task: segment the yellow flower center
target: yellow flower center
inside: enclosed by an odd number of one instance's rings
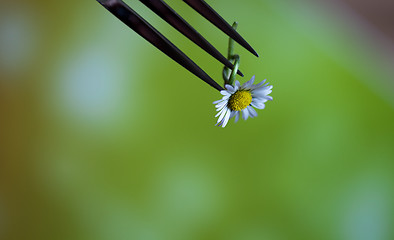
[[[231,95],[228,102],[228,108],[233,111],[239,111],[245,109],[252,101],[252,96],[250,92],[251,91],[244,90],[240,90]]]

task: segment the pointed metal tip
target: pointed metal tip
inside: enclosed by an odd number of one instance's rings
[[[259,57],[259,55],[247,42],[242,39],[239,43],[238,41],[238,43],[251,53],[257,57]],[[236,39],[232,38],[236,41],[239,39]]]
[[[250,46],[250,50],[248,47],[248,49],[251,53],[257,57],[260,57],[258,53],[252,48]]]
[[[232,36],[230,37],[237,42],[247,50],[251,53],[257,57],[259,57],[259,55],[245,40],[239,35],[238,34],[237,32],[233,32],[235,33],[239,36]]]

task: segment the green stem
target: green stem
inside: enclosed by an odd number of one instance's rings
[[[235,79],[239,66],[239,62],[240,60],[239,55],[234,54],[234,48],[235,42],[230,36],[229,40],[228,53],[228,60],[234,63],[234,69],[230,72],[231,69],[224,67],[223,72],[224,85],[228,84],[232,85]],[[234,22],[232,26],[236,31],[238,24],[237,22]]]
[[[234,62],[234,67],[232,71],[228,80],[228,84],[233,85],[234,82],[239,68],[240,63],[240,59],[239,55],[235,55],[233,56]]]
[[[230,36],[229,41],[228,54],[228,58],[229,60],[233,58],[234,54],[234,44],[235,42]],[[238,25],[237,21],[236,23],[235,21],[232,26],[234,30],[236,30]]]

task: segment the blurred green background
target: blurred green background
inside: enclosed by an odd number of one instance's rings
[[[244,83],[254,74],[257,82],[267,79],[273,86],[274,102],[268,102],[264,110],[258,111],[259,117],[234,124],[232,120],[225,129],[215,127],[215,109],[212,102],[222,97],[218,92],[182,68],[121,23],[95,1],[67,1],[1,1],[0,14],[0,239],[163,240],[266,240],[394,240],[394,128],[393,39],[383,26],[394,26],[392,17],[377,23],[367,14],[374,11],[378,17],[394,10],[391,5],[377,5],[386,1],[324,1],[224,0],[208,1],[228,22],[239,21],[238,30],[262,57],[256,58],[237,45],[236,51],[241,55],[241,69],[245,74]],[[136,0],[126,0],[132,6],[187,54],[217,81],[221,83],[221,65],[156,16]],[[167,3],[175,9],[222,52],[226,53],[228,38],[180,0]]]

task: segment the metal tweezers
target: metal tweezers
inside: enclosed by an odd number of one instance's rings
[[[149,42],[186,69],[219,91],[224,89],[216,82],[195,63],[157,30],[152,26],[125,3],[120,0],[96,0],[115,16]],[[215,48],[176,12],[162,0],[139,0],[164,20],[212,56],[223,64],[228,68],[233,69],[234,65]],[[258,57],[256,52],[218,13],[203,0],[182,0],[188,5],[208,20],[227,35],[253,54]],[[244,76],[239,70],[238,75]]]

